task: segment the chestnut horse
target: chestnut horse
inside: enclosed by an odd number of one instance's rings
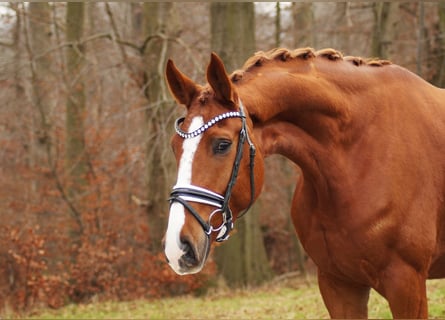
[[[263,183],[263,158],[273,154],[281,154],[293,161],[301,170],[292,202],[292,220],[302,244],[317,266],[319,289],[331,318],[366,318],[370,287],[387,299],[393,316],[397,318],[424,318],[428,316],[426,289],[426,278],[445,278],[445,91],[433,86],[402,67],[380,60],[369,61],[356,57],[346,57],[331,48],[317,51],[310,49],[275,49],[268,52],[260,52],[248,59],[242,69],[228,75],[220,58],[213,53],[207,69],[207,85],[201,87],[179,71],[170,59],[167,64],[166,77],[171,92],[177,102],[187,108],[186,117],[177,120],[172,145],[178,166],[177,182],[171,194],[170,214],[165,240],[165,254],[170,265],[179,275],[199,272],[206,260],[212,242],[227,239],[235,219],[249,207],[259,194]]]

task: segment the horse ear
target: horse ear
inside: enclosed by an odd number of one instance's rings
[[[173,96],[178,103],[184,105],[188,108],[190,106],[191,102],[197,91],[197,85],[189,78],[185,75],[179,71],[171,59],[169,59],[167,63],[166,70],[166,75],[168,86]]]
[[[212,52],[210,62],[207,69],[207,80],[210,85],[214,91],[217,99],[224,103],[235,104],[234,93],[234,89],[225,69],[224,65],[220,57],[216,53]]]

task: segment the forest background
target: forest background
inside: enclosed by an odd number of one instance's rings
[[[347,2],[250,3],[198,3],[58,2],[0,3],[0,10],[0,252],[0,307],[22,311],[38,306],[57,308],[66,304],[101,299],[124,300],[201,292],[221,282],[228,286],[255,285],[279,275],[304,273],[313,266],[301,249],[289,219],[289,205],[299,170],[282,157],[267,158],[267,174],[262,196],[252,210],[237,223],[237,230],[229,242],[215,249],[207,266],[200,275],[180,277],[173,273],[165,262],[161,247],[161,240],[167,224],[168,207],[167,198],[176,174],[175,162],[169,145],[174,119],[185,112],[171,100],[163,76],[166,60],[171,57],[181,70],[200,83],[204,83],[204,73],[211,51],[216,51],[224,60],[229,72],[242,66],[243,62],[257,50],[265,51],[278,46],[293,48],[310,46],[319,49],[332,46],[345,54],[388,59],[411,70],[439,87],[445,87],[445,1],[435,2],[412,1],[372,2],[351,1]]]

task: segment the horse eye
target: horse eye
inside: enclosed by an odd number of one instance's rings
[[[221,154],[226,154],[229,150],[232,144],[233,143],[229,140],[223,139],[219,139],[213,142],[213,153],[216,154],[223,155]]]

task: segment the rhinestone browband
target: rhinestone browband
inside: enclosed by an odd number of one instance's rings
[[[203,133],[208,129],[220,121],[228,118],[243,117],[240,112],[234,111],[232,112],[228,112],[217,116],[210,120],[205,124],[199,128],[189,133],[182,130],[180,127],[185,118],[185,117],[178,118],[175,123],[175,130],[177,134],[181,137],[185,139],[193,138]]]

